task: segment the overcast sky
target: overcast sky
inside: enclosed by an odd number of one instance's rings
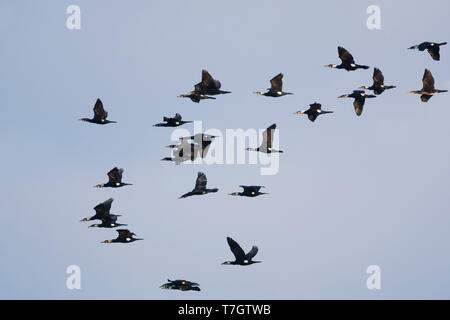
[[[438,94],[425,103],[408,91],[421,89],[424,69],[431,69],[438,89],[450,89],[450,44],[441,48],[441,61],[433,61],[428,53],[405,49],[423,41],[449,42],[449,1],[314,1],[306,3],[298,1],[80,1],[10,1],[0,1],[0,29],[2,37],[0,84],[2,179],[0,209],[3,235],[0,247],[0,298],[59,299],[361,299],[450,298],[450,149],[450,93]],[[280,167],[277,175],[262,176],[259,165],[180,165],[159,161],[171,153],[164,146],[171,144],[171,129],[151,127],[165,116],[173,116],[177,111],[187,120],[202,120],[203,129],[263,129],[276,122],[279,131]],[[103,244],[99,242],[117,237],[114,229],[93,229],[78,220],[94,214],[93,207],[113,196],[112,213],[124,215],[119,220],[144,240],[129,244]],[[336,98],[372,81],[373,66],[382,69],[386,84],[398,87],[366,102],[362,117],[356,117],[351,100]],[[191,90],[200,79],[202,69],[206,69],[231,93],[196,104],[176,97]],[[225,237],[232,236],[246,251],[256,244],[260,250],[255,259],[264,262],[246,267],[220,265],[233,258]],[[353,72],[324,68],[324,64],[338,64],[337,45],[347,48],[358,62],[372,68]],[[269,79],[280,72],[284,73],[284,90],[296,94],[275,99],[251,94],[269,87]],[[220,188],[218,193],[178,200],[179,195],[192,190],[198,170],[206,173],[210,188]],[[81,117],[91,117],[96,98],[101,98],[113,124],[104,127],[79,121]],[[121,188],[93,189],[94,185],[108,181],[106,173],[115,166],[124,168],[123,181],[134,185]],[[201,292],[184,292],[159,289],[167,278],[200,282]],[[314,123],[295,112],[316,101],[335,113],[319,117]],[[269,195],[253,198],[230,197],[242,185],[264,185]],[[81,7],[81,30],[70,30],[66,28],[67,7],[73,3]],[[81,290],[66,289],[66,267],[77,264],[81,269]],[[377,264],[381,269],[381,290],[366,289],[366,267]],[[366,8],[374,3],[381,8],[381,30],[368,30]],[[191,123],[183,128],[193,131]]]

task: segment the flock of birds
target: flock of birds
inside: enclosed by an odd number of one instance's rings
[[[166,146],[172,150],[172,156],[161,159],[179,164],[185,161],[193,161],[198,157],[204,158],[215,136],[202,133],[192,136],[180,138],[180,144]],[[366,98],[374,98],[386,90],[396,88],[392,85],[384,85],[384,76],[378,68],[374,68],[372,86],[363,86],[349,94],[342,95],[337,98],[353,98],[355,111],[359,117],[362,113]],[[220,90],[222,84],[210,75],[208,71],[202,69],[202,81],[194,85],[194,90],[179,96],[197,103],[205,99],[215,99],[214,95],[227,94],[232,92]],[[116,222],[120,215],[110,213],[113,198],[111,198],[94,207],[95,215],[81,220],[82,221],[100,220],[101,223],[93,224],[88,227],[105,228],[115,228],[127,225]],[[236,241],[227,236],[227,243],[235,258],[233,261],[225,261],[223,265],[240,265],[245,266],[262,262],[252,260],[258,252],[258,247],[254,245],[247,254]],[[433,95],[448,91],[434,88],[434,79],[430,70],[426,69],[422,79],[423,86],[421,90],[410,91],[411,94],[420,94],[422,102],[428,102]],[[340,65],[332,64],[326,65],[326,67],[354,71],[358,69],[369,69],[369,66],[356,64],[352,55],[344,47],[338,47],[338,54],[341,61]],[[283,90],[283,74],[281,72],[270,80],[271,86],[266,92],[258,91],[254,94],[270,97],[278,97],[294,94]],[[193,190],[181,195],[179,199],[185,198],[196,195],[202,195],[218,192],[217,188],[207,188],[207,176],[199,171]],[[246,150],[266,153],[283,152],[272,148],[273,134],[277,124],[272,124],[263,133],[263,139],[261,145],[256,148],[247,148]],[[96,185],[95,188],[117,188],[132,184],[122,182],[123,169],[115,167],[108,172],[108,182]],[[93,110],[95,115],[92,119],[84,118],[79,120],[102,125],[116,122],[107,119],[108,114],[105,110],[101,100],[97,99]],[[171,280],[160,286],[164,289],[175,289],[183,291],[200,291],[199,284],[185,280]],[[440,61],[440,47],[448,43],[423,42],[407,49],[427,50],[434,61]],[[115,229],[118,233],[117,238],[103,241],[103,243],[129,243],[143,239],[135,238],[135,234],[126,229]],[[309,105],[309,109],[297,112],[294,114],[306,114],[313,123],[319,115],[333,113],[333,111],[322,110],[322,104],[315,102]],[[163,117],[163,122],[154,125],[154,127],[177,127],[194,121],[183,121],[181,115],[176,113],[174,117]],[[233,196],[255,197],[266,193],[259,191],[265,186],[249,186],[241,185],[242,191],[229,194]],[[364,90],[372,90],[374,95],[366,94]]]

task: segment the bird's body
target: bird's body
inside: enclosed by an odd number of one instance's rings
[[[117,223],[117,216],[113,216],[111,215],[101,219],[102,221],[102,223],[98,224],[94,224],[89,226],[89,227],[106,228],[113,228],[121,226],[127,226],[127,224],[125,224]]]
[[[264,188],[264,186],[247,186],[241,185],[239,186],[244,189],[243,190],[242,192],[234,192],[229,195],[236,196],[255,197],[264,194],[268,194],[260,191],[261,188]]]
[[[184,291],[201,291],[198,283],[192,282],[185,280],[173,280],[167,279],[168,283],[166,283],[160,286],[160,288],[164,289],[168,289]]]
[[[368,69],[369,67],[365,65],[360,65],[355,63],[353,56],[344,48],[339,46],[338,49],[338,53],[339,57],[341,60],[341,64],[338,65],[332,64],[327,65],[325,66],[331,68],[344,69],[348,71],[353,71],[359,69]]]
[[[366,98],[374,98],[377,96],[373,95],[369,95],[364,92],[364,90],[354,90],[353,93],[339,96],[338,98],[354,98],[354,102],[353,103],[357,116],[360,116],[362,113]]]
[[[255,92],[255,94],[267,96],[272,97],[280,97],[286,95],[291,95],[294,93],[285,92],[282,90],[283,84],[282,79],[284,74],[280,73],[274,77],[270,80],[271,86],[271,88],[268,88],[266,92],[259,91]]]
[[[221,86],[221,83],[210,75],[208,71],[204,70],[202,70],[202,81],[196,84],[195,86],[195,90],[194,91],[199,94],[206,95],[210,95],[227,94],[232,92],[226,91],[224,91],[220,90]]]
[[[177,127],[187,123],[191,123],[194,121],[184,121],[183,122],[182,117],[179,113],[175,113],[177,114],[172,118],[167,117],[163,117],[163,123],[159,123],[154,125],[154,127]]]
[[[434,95],[438,93],[441,93],[449,91],[447,90],[443,90],[435,89],[434,82],[435,84],[434,79],[431,72],[427,69],[426,68],[422,79],[423,85],[422,89],[421,90],[411,91],[408,93],[413,94],[420,94],[422,102],[428,102],[429,99]]]
[[[418,49],[416,50],[422,51],[427,50],[433,60],[439,61],[440,59],[440,46],[442,46],[447,44],[447,42],[440,43],[430,42],[422,42],[421,44],[409,47],[408,49]]]
[[[108,240],[103,241],[102,243],[129,243],[140,240],[144,240],[139,238],[134,238],[135,234],[130,232],[128,229],[116,229],[117,233],[118,231],[118,236],[116,239]]]
[[[273,138],[273,134],[276,128],[276,124],[274,124],[270,126],[263,132],[263,140],[261,144],[258,148],[248,148],[245,150],[250,151],[257,151],[265,153],[283,153],[283,151],[274,149],[272,147]]]
[[[309,109],[305,110],[298,111],[294,114],[306,114],[311,122],[314,122],[319,115],[324,114],[333,113],[333,111],[326,111],[321,109],[321,104],[315,102],[315,103],[309,105],[310,107]]]
[[[195,195],[203,195],[209,193],[214,193],[218,191],[218,189],[217,188],[209,189],[206,188],[207,182],[207,178],[205,174],[201,172],[198,172],[198,176],[196,180],[195,186],[193,190],[180,196],[179,199],[184,198]]]
[[[160,160],[167,161],[171,161],[178,165],[186,161],[195,161],[199,153],[199,149],[198,144],[193,143],[189,143],[187,139],[183,139],[181,143],[177,145],[172,145],[166,146],[172,149],[172,157],[166,157]]]
[[[99,184],[93,187],[100,188],[109,187],[116,188],[121,187],[127,185],[131,185],[133,184],[126,183],[122,183],[122,177],[123,169],[119,169],[116,167],[109,171],[107,175],[108,175],[109,180],[107,183],[103,184]]]
[[[227,237],[227,241],[232,252],[235,257],[235,261],[227,261],[221,264],[226,265],[240,265],[245,266],[250,265],[255,263],[259,263],[262,261],[252,261],[253,257],[257,254],[258,250],[258,246],[253,246],[250,251],[246,254],[240,246],[236,241],[229,237]]]
[[[103,125],[110,123],[116,123],[116,121],[111,121],[106,119],[109,113],[105,111],[103,105],[102,101],[98,98],[93,109],[94,113],[94,117],[91,119],[87,118],[83,118],[79,119],[81,121],[93,123]]]
[[[384,83],[384,77],[382,73],[378,68],[374,68],[373,79],[373,84],[370,86],[361,86],[360,89],[373,90],[375,95],[379,95],[385,91],[385,90],[394,88],[397,86],[385,86]]]

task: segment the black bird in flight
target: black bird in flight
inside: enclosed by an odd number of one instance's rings
[[[434,94],[446,92],[449,90],[443,90],[435,89],[434,84],[434,79],[431,73],[428,69],[425,69],[425,70],[422,81],[423,82],[423,86],[421,90],[411,91],[408,93],[413,94],[421,94],[421,98],[422,102],[428,102],[428,101]]]
[[[116,215],[110,214],[111,206],[113,201],[113,197],[99,204],[93,208],[96,212],[95,215],[87,218],[82,219],[81,222],[83,222],[93,220],[102,220],[110,217],[116,218],[122,215]]]
[[[368,69],[369,67],[365,65],[360,65],[356,64],[352,55],[344,48],[339,46],[338,49],[338,55],[342,62],[338,65],[334,64],[332,64],[327,65],[325,66],[331,68],[344,69],[348,71],[353,71],[359,69]]]
[[[439,61],[440,59],[440,46],[445,45],[448,43],[446,42],[441,43],[429,42],[422,42],[421,44],[409,47],[408,49],[417,49],[421,51],[427,50],[429,53],[433,60]]]
[[[384,77],[382,73],[378,68],[374,68],[373,79],[373,84],[370,86],[361,86],[360,89],[373,90],[375,95],[379,95],[388,89],[396,88],[396,86],[385,86],[384,83]]]
[[[177,127],[187,123],[191,123],[194,121],[184,121],[183,122],[182,117],[179,113],[175,113],[177,114],[172,118],[167,117],[163,117],[163,123],[159,123],[152,126],[156,127]]]
[[[362,114],[363,108],[365,101],[366,98],[374,98],[377,96],[373,95],[369,95],[364,92],[364,90],[354,90],[353,93],[339,96],[338,98],[354,98],[354,102],[353,103],[357,116],[359,116]]]
[[[248,186],[240,185],[241,188],[243,188],[243,192],[234,192],[229,194],[233,196],[238,196],[255,197],[264,194],[268,194],[260,191],[261,188],[266,188],[263,186]]]
[[[284,74],[280,73],[274,77],[270,80],[271,86],[271,88],[266,89],[269,91],[265,92],[260,91],[254,92],[254,93],[258,95],[261,95],[273,97],[280,97],[286,95],[291,95],[294,93],[284,92],[282,90],[283,83],[282,81],[283,75]]]
[[[118,233],[118,237],[115,239],[109,240],[105,240],[101,242],[104,243],[129,243],[140,240],[144,240],[139,238],[135,238],[133,237],[137,235],[133,233],[132,233],[127,229],[116,229],[116,230]]]
[[[105,228],[113,228],[121,226],[127,226],[127,224],[125,224],[117,223],[117,216],[115,216],[109,215],[101,219],[103,223],[99,224],[93,224],[88,227],[92,228],[90,227]]]
[[[109,187],[116,188],[121,187],[127,185],[131,185],[133,184],[126,183],[122,183],[122,174],[124,170],[123,169],[119,169],[116,166],[107,173],[109,180],[107,183],[103,184],[99,184],[93,187],[98,188]]]
[[[206,188],[207,182],[207,178],[205,174],[201,172],[198,172],[198,177],[197,177],[194,189],[190,192],[186,193],[183,195],[179,197],[179,199],[184,198],[195,195],[203,195],[209,193],[214,193],[218,191],[218,189],[217,188],[209,189]]]
[[[261,144],[258,148],[248,148],[245,150],[250,151],[257,151],[265,153],[283,153],[283,151],[274,149],[272,147],[273,134],[276,128],[276,124],[274,124],[270,126],[263,132],[263,140]]]
[[[160,288],[165,289],[172,289],[184,291],[201,291],[198,283],[192,282],[185,280],[173,280],[167,279],[168,283],[166,283],[160,286]]]
[[[235,257],[235,261],[227,261],[221,264],[226,265],[240,265],[244,266],[249,265],[256,263],[260,263],[262,261],[252,261],[253,257],[257,254],[258,250],[258,246],[253,246],[250,251],[246,254],[245,253],[238,243],[231,238],[227,236],[227,241],[231,250]]]
[[[333,113],[333,111],[326,111],[321,109],[321,104],[315,102],[315,103],[308,105],[311,107],[310,108],[306,110],[301,110],[294,113],[297,114],[305,114],[307,115],[309,120],[313,122],[314,122],[319,115],[324,114]]]
[[[111,121],[106,119],[109,113],[105,111],[103,105],[102,101],[98,98],[93,109],[94,113],[94,117],[92,119],[86,118],[78,119],[81,121],[87,122],[104,125],[105,124],[112,123],[116,123],[116,121]]]
[[[190,92],[186,94],[182,94],[177,97],[182,98],[188,98],[192,101],[196,103],[198,103],[202,100],[209,99],[216,99],[215,97],[205,96],[207,95],[197,93],[196,91],[190,91]]]
[[[210,75],[208,71],[204,70],[202,70],[202,78],[201,82],[200,82],[195,85],[195,89],[194,91],[199,94],[206,95],[212,95],[225,94],[232,93],[228,91],[224,91],[220,90],[221,86],[221,83]]]
[[[193,161],[197,158],[199,149],[198,144],[193,143],[189,143],[187,139],[183,139],[181,143],[177,145],[170,145],[166,147],[173,149],[172,153],[172,157],[166,157],[160,160],[164,161],[171,161],[178,165],[183,162],[188,161]]]

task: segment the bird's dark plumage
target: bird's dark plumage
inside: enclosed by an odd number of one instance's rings
[[[283,151],[274,149],[272,148],[273,138],[273,134],[276,128],[276,124],[273,124],[267,128],[263,133],[263,140],[261,144],[258,148],[248,148],[245,150],[252,151],[257,151],[265,153],[283,153]]]
[[[198,283],[192,282],[185,280],[173,280],[167,279],[168,283],[166,283],[160,286],[160,288],[164,289],[168,289],[186,291],[201,291]]]
[[[115,188],[120,187],[127,185],[132,185],[128,183],[122,183],[122,179],[123,169],[120,169],[116,167],[109,171],[107,175],[108,175],[109,181],[105,184],[100,184],[95,186],[96,188],[109,187]]]
[[[362,86],[359,88],[369,90],[373,90],[375,95],[379,95],[385,91],[385,90],[395,88],[395,86],[385,86],[384,83],[384,77],[382,73],[378,68],[374,68],[373,78],[373,82],[372,86]]]
[[[178,113],[177,112],[173,118],[167,117],[163,117],[163,123],[159,123],[154,125],[156,127],[176,127],[180,126],[184,124],[194,122],[192,121],[184,121],[182,120],[182,116]]]
[[[341,64],[337,65],[331,64],[325,66],[331,68],[344,69],[348,71],[353,71],[359,69],[368,69],[369,67],[365,65],[360,65],[356,64],[352,55],[344,48],[340,46],[338,48],[338,55],[341,61]]]
[[[243,190],[242,192],[234,192],[229,195],[238,196],[255,197],[266,193],[260,191],[261,188],[264,188],[264,186],[249,186],[241,185],[239,186],[244,189]]]
[[[408,93],[413,94],[419,94],[422,96],[420,97],[422,102],[428,102],[428,101],[434,94],[446,92],[449,90],[445,90],[435,89],[435,81],[430,70],[426,69],[425,68],[424,74],[422,80],[423,85],[421,90],[411,91]]]
[[[207,184],[207,178],[205,174],[201,172],[198,172],[198,175],[196,181],[195,186],[193,190],[179,197],[179,199],[184,198],[195,195],[203,195],[209,193],[214,193],[218,191],[218,189],[217,188],[209,189],[206,188]]]
[[[87,122],[104,125],[105,124],[112,123],[116,123],[116,121],[111,121],[106,119],[109,113],[105,111],[103,105],[102,101],[98,98],[93,109],[94,113],[94,117],[92,119],[86,118],[78,119],[81,121]]]
[[[274,77],[270,80],[271,85],[271,89],[270,87],[267,92],[257,91],[256,94],[261,95],[273,97],[278,97],[286,95],[290,95],[294,93],[284,92],[282,89],[283,85],[282,78],[283,80],[283,75],[284,74],[280,73]]]
[[[309,109],[305,110],[298,111],[294,114],[306,114],[311,122],[314,122],[319,115],[324,114],[333,113],[333,111],[328,111],[322,110],[321,105],[320,103],[315,103],[317,102],[314,103],[309,105],[310,107]]]
[[[409,47],[408,49],[417,49],[421,51],[427,50],[433,60],[439,61],[440,59],[440,46],[446,45],[448,43],[446,42],[441,43],[429,42],[422,42],[421,44]]]
[[[354,98],[353,106],[354,106],[357,116],[360,116],[362,113],[366,98],[374,98],[377,96],[373,95],[369,95],[364,92],[364,90],[354,90],[351,94],[345,95],[340,96],[339,98]]]
[[[129,243],[140,240],[144,240],[139,238],[134,238],[135,234],[131,232],[127,229],[116,229],[117,233],[118,231],[118,236],[116,239],[108,240],[103,241],[103,243]]]
[[[221,264],[230,265],[244,265],[242,266],[250,265],[255,263],[259,263],[262,261],[254,261],[252,260],[257,253],[258,252],[258,248],[257,246],[253,246],[250,251],[246,254],[239,244],[234,240],[230,237],[227,237],[227,241],[230,248],[230,249],[235,257],[235,261],[227,261]]]

